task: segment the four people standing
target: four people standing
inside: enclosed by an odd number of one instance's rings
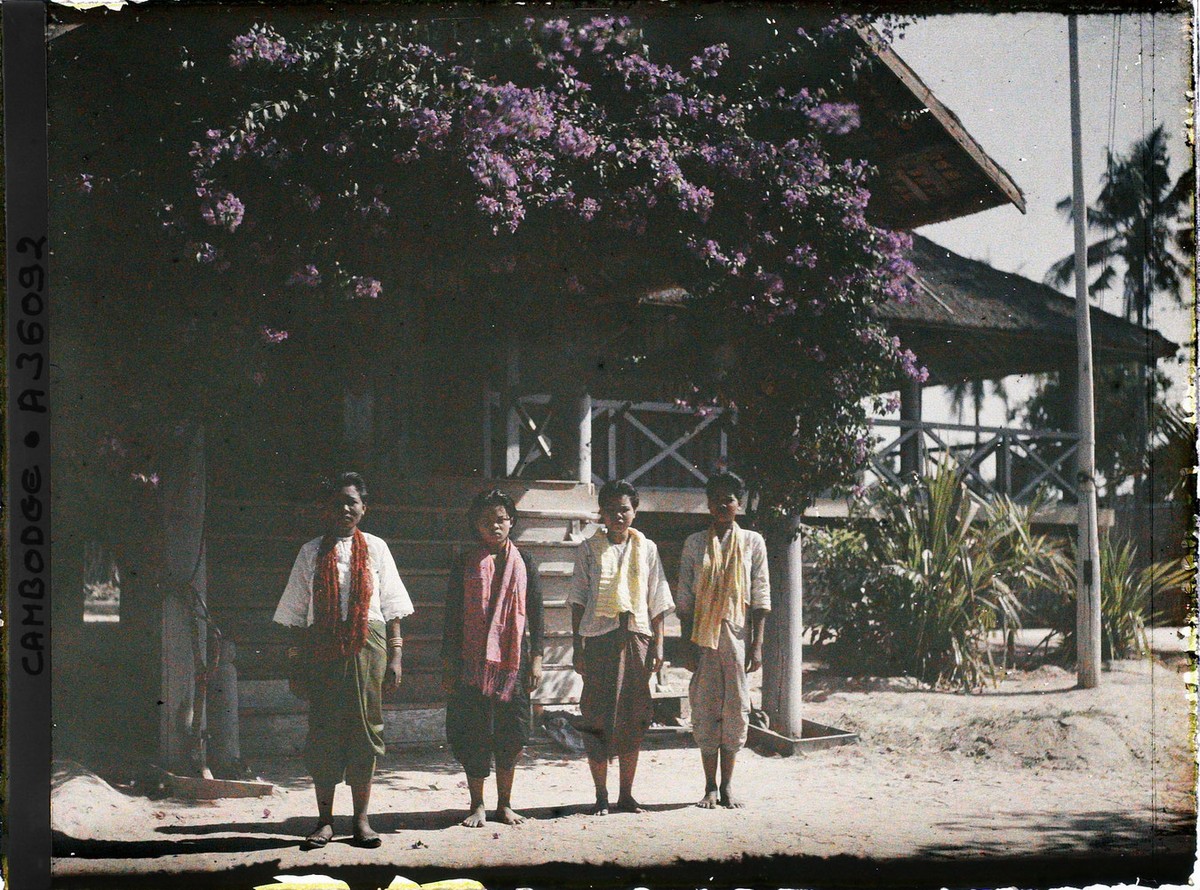
[[[619,761],[618,811],[643,812],[632,792],[642,742],[653,716],[650,679],[664,664],[664,619],[676,607],[682,624],[685,662],[693,671],[689,690],[694,736],[701,753],[706,788],[699,807],[741,807],[731,785],[737,756],[747,739],[749,707],[747,675],[761,667],[764,624],[771,603],[764,538],[736,524],[745,492],[736,476],[721,473],[707,482],[710,527],[689,537],[683,547],[675,603],[655,544],[632,526],[640,503],[636,489],[625,480],[606,483],[597,496],[603,528],[577,547],[569,594],[575,669],[584,679],[577,727],[583,736],[596,795],[594,814],[608,813],[608,761]],[[381,842],[366,818],[376,758],[383,753],[382,695],[396,691],[401,681],[401,620],[414,610],[385,541],[357,529],[366,511],[366,485],[357,473],[343,473],[325,486],[323,508],[326,533],[302,547],[273,620],[291,629],[291,689],[309,700],[309,728],[304,757],[317,789],[318,823],[305,842],[322,847],[332,838],[334,787],[343,780],[352,786],[353,840],[370,848]],[[530,736],[531,694],[541,682],[544,615],[537,567],[510,537],[518,512],[508,494],[496,488],[474,498],[467,515],[473,541],[451,567],[445,605],[442,658],[447,741],[466,774],[470,800],[464,826],[486,825],[484,786],[494,761],[498,799],[494,818],[511,826],[525,821],[510,805],[516,763]]]

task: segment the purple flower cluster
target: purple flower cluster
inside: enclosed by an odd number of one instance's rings
[[[81,173],[77,176],[76,187],[77,191],[83,194],[89,194],[93,191],[96,180],[95,174]]]
[[[709,78],[717,76],[723,63],[729,58],[729,49],[727,44],[722,43],[705,48],[700,55],[693,57],[690,62],[692,71]]]
[[[301,203],[305,207],[311,212],[316,212],[321,206],[321,196],[311,187],[306,184],[300,183],[297,188],[297,196]]]
[[[320,285],[322,280],[320,272],[316,266],[312,264],[308,264],[292,272],[286,283],[289,286],[296,286],[315,287]]]
[[[360,206],[359,210],[362,217],[367,218],[375,217],[378,218],[384,218],[389,216],[392,208],[377,196],[372,198],[369,202]]]
[[[381,296],[382,290],[382,285],[380,281],[374,278],[361,276],[356,276],[350,279],[353,287],[353,298],[358,299],[375,299]]]
[[[632,53],[616,60],[613,64],[614,69],[623,76],[625,90],[645,89],[653,92],[683,86],[687,79],[669,66],[656,64],[639,53]]]
[[[814,248],[809,244],[800,244],[785,258],[785,262],[791,265],[811,270],[816,267],[818,260],[817,254]]]
[[[293,268],[307,257],[328,257],[332,227],[349,225],[376,249],[399,222],[472,208],[501,240],[446,272],[467,282],[477,275],[527,275],[549,293],[583,295],[591,280],[567,271],[535,262],[536,244],[570,245],[589,224],[596,234],[623,232],[618,241],[658,239],[666,252],[686,247],[676,274],[721,324],[736,316],[764,357],[758,378],[733,368],[717,383],[706,381],[689,404],[706,403],[718,388],[720,405],[765,398],[761,380],[772,380],[770,396],[801,419],[799,428],[757,438],[779,451],[765,462],[861,464],[863,400],[901,371],[917,379],[928,372],[869,318],[872,304],[909,298],[909,239],[869,224],[869,168],[831,156],[832,137],[861,126],[859,108],[830,98],[840,95],[835,78],[778,80],[790,88],[772,94],[732,83],[729,46],[719,44],[685,54],[676,69],[624,18],[600,15],[583,25],[565,16],[534,13],[506,47],[513,59],[443,55],[412,42],[403,23],[331,24],[288,42],[263,28],[234,43],[242,68],[252,60],[274,62],[276,71],[247,70],[270,108],[270,90],[313,113],[309,153],[278,114],[252,116],[193,145],[194,173],[205,222],[241,233],[245,209],[228,187],[250,198],[242,182],[254,182],[254,236],[276,245],[277,278],[292,286],[317,287],[323,278],[314,264]],[[322,212],[306,243],[270,242],[261,208],[277,196],[280,206]],[[326,276],[350,299],[377,299],[383,291],[379,279],[350,275],[321,261]],[[789,69],[784,55],[738,60],[738,70],[763,70],[767,81]],[[406,174],[387,161],[411,165],[412,177],[436,170],[437,189],[409,189]],[[289,66],[320,84],[312,97],[278,85],[300,79],[277,69]],[[846,20],[794,43],[801,50],[855,24]],[[539,223],[508,247],[504,239],[527,221]],[[233,165],[248,158],[270,168],[268,172]]]
[[[282,329],[275,329],[263,324],[259,331],[261,339],[268,344],[277,345],[287,340],[290,335],[289,331]]]
[[[920,383],[924,383],[928,381],[929,377],[929,372],[927,368],[918,364],[916,355],[910,350],[906,349],[899,354],[901,366],[904,373],[913,380]]]
[[[156,488],[160,482],[160,478],[158,472],[152,472],[148,474],[143,472],[132,472],[130,475],[131,480],[152,488]]]
[[[234,195],[228,191],[211,192],[206,189],[197,189],[198,195],[202,198],[201,215],[205,222],[211,225],[225,228],[231,232],[235,231],[243,221],[245,210],[243,203]]]
[[[241,68],[255,60],[271,64],[277,63],[282,67],[288,67],[301,60],[301,54],[290,49],[286,40],[276,32],[266,26],[254,25],[248,33],[235,37],[231,44],[232,53],[229,58],[230,64],[236,68]]]
[[[452,117],[448,111],[423,107],[415,109],[401,118],[400,125],[415,132],[417,144],[436,149],[444,148],[447,137],[451,134]]]
[[[810,121],[821,130],[832,135],[844,135],[859,127],[861,123],[858,106],[852,103],[823,102],[810,109],[806,113]]]

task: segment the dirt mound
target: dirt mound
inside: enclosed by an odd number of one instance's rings
[[[949,733],[943,751],[958,752],[970,758],[995,759],[1026,767],[1042,766],[1055,769],[1125,769],[1136,756],[1120,732],[1112,725],[1112,718],[1091,714],[1073,714],[1063,715],[1028,713],[1002,719],[986,718],[976,719]]]
[[[51,779],[51,828],[77,838],[87,837],[107,823],[130,818],[140,818],[148,815],[147,801],[125,794],[74,761],[58,760],[53,763]]]

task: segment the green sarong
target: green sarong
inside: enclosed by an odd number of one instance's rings
[[[354,657],[311,663],[308,685],[308,732],[304,755],[305,763],[317,785],[331,785],[343,781],[353,785],[367,784],[372,778],[377,757],[386,752],[383,740],[382,686],[386,665],[385,625],[372,620],[368,625],[368,636],[362,648]]]

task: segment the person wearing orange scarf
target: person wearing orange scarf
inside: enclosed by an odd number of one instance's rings
[[[384,753],[382,697],[397,690],[401,682],[402,620],[414,610],[386,542],[357,528],[366,512],[367,487],[359,473],[345,472],[326,483],[321,513],[327,532],[302,546],[272,620],[293,630],[293,645],[288,649],[291,691],[308,699],[308,729],[304,757],[315,784],[319,823],[304,841],[309,848],[323,847],[333,838],[332,815],[336,785],[344,779],[351,787],[353,810],[353,842],[372,849],[382,843],[367,817],[376,758]]]
[[[509,538],[516,516],[515,504],[507,494],[497,489],[477,495],[467,514],[475,542],[451,568],[445,606],[443,639],[444,689],[447,695],[446,735],[452,751],[466,773],[471,807],[462,825],[483,828],[487,820],[483,789],[494,759],[498,800],[495,820],[513,826],[526,820],[510,805],[516,763],[530,736],[530,696],[541,681],[544,618],[536,565]]]
[[[705,488],[712,522],[707,530],[688,536],[681,554],[677,601],[687,666],[694,672],[688,690],[693,731],[701,755],[705,778],[705,793],[697,805],[703,808],[743,806],[731,786],[738,752],[745,744],[748,734],[750,703],[747,674],[761,668],[765,618],[770,609],[770,590],[765,539],[758,533],[739,526],[736,520],[745,492],[740,480],[728,473],[711,476]]]

